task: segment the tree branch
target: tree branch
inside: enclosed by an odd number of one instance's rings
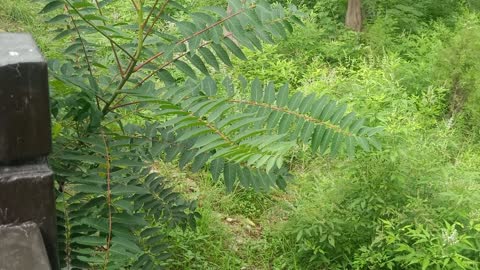
[[[152,23],[146,33],[145,32],[144,41],[150,35],[156,23],[161,16],[165,10],[166,7],[170,0],[165,0],[158,13],[155,17]],[[150,13],[145,22],[145,27],[148,22],[149,17],[150,17],[153,12],[154,8],[156,5],[158,1],[159,0],[156,0],[156,1],[153,8],[152,9],[151,13]]]

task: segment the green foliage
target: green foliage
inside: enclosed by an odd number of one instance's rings
[[[232,202],[225,206],[225,213],[232,215],[241,215],[247,218],[255,220],[262,216],[265,210],[269,208],[275,202],[270,193],[262,193],[256,192],[252,189],[241,189],[243,190],[238,190],[234,193],[232,193]]]
[[[399,31],[418,31],[422,25],[431,21],[443,18],[449,19],[462,9],[463,5],[462,1],[447,0],[439,2],[440,1],[427,0],[421,1],[407,0],[400,3],[398,1],[386,0],[363,0],[363,6],[367,15],[367,20],[374,21],[381,17],[387,17],[394,21],[396,26]]]
[[[169,255],[163,251],[166,244],[161,233],[161,227],[190,227],[195,229],[195,220],[200,216],[195,210],[195,202],[185,201],[179,193],[173,191],[166,181],[148,168],[144,168],[145,162],[152,159],[145,155],[145,147],[151,145],[152,138],[143,138],[132,139],[127,136],[107,135],[103,133],[99,135],[91,135],[80,140],[81,149],[71,149],[67,143],[61,152],[57,150],[52,160],[62,195],[58,197],[58,215],[60,238],[60,249],[64,264],[79,267],[88,265],[98,266],[110,261],[111,268],[120,268],[124,265],[130,265],[135,268],[152,268]],[[97,249],[100,245],[105,249]]]
[[[206,209],[201,210],[202,218],[198,222],[196,231],[169,230],[165,231],[169,238],[173,240],[170,252],[173,255],[163,263],[169,269],[218,269],[241,268],[241,260],[237,258],[230,247],[234,244],[232,239],[233,235],[228,229],[218,218],[218,214]]]
[[[352,105],[354,110],[368,116],[377,124],[385,126],[385,152],[362,155],[358,162],[338,162],[328,165],[320,165],[316,162],[298,165],[301,169],[297,176],[303,175],[308,178],[299,183],[299,196],[289,218],[276,235],[277,264],[283,269],[478,269],[478,193],[478,175],[472,167],[480,161],[478,154],[467,154],[478,148],[476,132],[470,132],[477,121],[467,120],[469,127],[444,121],[450,105],[451,85],[449,79],[458,69],[463,85],[476,94],[476,80],[468,80],[470,72],[476,73],[475,56],[469,54],[476,52],[476,34],[466,32],[475,30],[478,24],[473,14],[465,13],[454,30],[444,22],[438,22],[431,28],[423,28],[418,35],[406,34],[399,36],[395,25],[387,17],[377,19],[360,41],[366,45],[357,52],[362,56],[354,56],[350,61],[342,60],[332,65],[320,57],[312,60],[299,83],[306,92],[329,94]],[[478,102],[472,102],[470,106],[460,110],[462,114],[474,109],[478,112]]]
[[[477,107],[479,100],[478,98],[480,93],[479,88],[480,82],[477,75],[480,72],[479,57],[476,52],[480,49],[480,34],[479,17],[475,14],[469,14],[461,20],[460,20],[456,29],[456,34],[444,44],[443,48],[438,53],[438,59],[435,69],[436,75],[440,78],[446,80],[445,84],[450,89],[449,98],[449,107],[446,113],[448,117],[451,117],[451,121],[455,122],[458,114],[460,114],[460,122],[468,127],[474,129],[479,127],[475,124],[480,120]]]
[[[284,159],[296,145],[309,145],[313,153],[346,153],[353,158],[356,147],[368,151],[373,147],[381,148],[374,136],[382,129],[369,127],[344,105],[324,96],[290,94],[287,86],[275,87],[273,83],[262,83],[258,78],[250,81],[241,76],[234,80],[227,76],[220,82],[214,80],[216,72],[233,65],[233,57],[246,61],[245,47],[251,51],[262,50],[264,45],[286,37],[293,29],[292,23],[300,23],[295,6],[288,9],[262,1],[229,1],[228,8],[211,7],[189,10],[175,1],[153,1],[133,0],[130,9],[121,1],[49,0],[41,12],[51,14],[48,21],[55,29],[55,39],[65,43],[64,59],[50,61],[50,68],[54,77],[52,111],[54,118],[55,151],[52,160],[59,184],[59,227],[64,267],[71,267],[152,269],[166,265],[176,238],[167,237],[174,228],[195,229],[199,214],[196,210],[196,202],[186,200],[171,187],[171,183],[154,171],[158,160],[177,162],[180,168],[190,168],[194,173],[208,168],[214,181],[221,179],[229,192],[239,185],[259,191],[267,191],[273,187],[285,188],[289,175]]]
[[[317,58],[329,64],[336,65],[347,64],[353,59],[361,56],[361,45],[356,34],[344,30],[344,25],[332,24],[317,24],[314,17],[310,16],[306,20],[305,25],[297,28],[291,36],[284,42],[278,45],[277,53],[283,54],[296,60],[300,66],[304,66],[312,64],[312,60]],[[303,74],[303,68],[299,68],[300,78]]]
[[[257,1],[230,1],[230,9],[224,0],[195,0],[169,1],[162,11],[163,1],[81,1],[52,1],[46,10],[57,37],[53,44],[66,50],[61,56],[55,49],[45,51],[61,61],[51,61],[55,148],[51,163],[57,173],[60,244],[65,266],[76,268],[151,269],[479,269],[479,187],[478,72],[478,17],[473,8],[477,1],[362,1],[366,20],[363,34],[343,29],[346,1],[279,1],[301,5],[306,15],[298,25],[299,11]],[[378,145],[374,134],[380,130],[366,126],[350,110],[385,128],[381,151],[355,153],[357,159],[329,159],[336,154],[352,154],[354,148],[369,150]],[[458,88],[466,95],[458,103]],[[131,4],[144,5],[143,14]],[[282,82],[290,81],[291,92]],[[216,4],[222,8],[203,8]]]
[[[407,225],[399,228],[394,224],[389,221],[384,221],[379,230],[382,231],[369,248],[364,247],[360,248],[359,257],[354,263],[354,267],[358,269],[362,269],[366,267],[394,269],[396,268],[407,269],[478,269],[478,261],[470,257],[475,253],[468,250],[477,248],[473,243],[478,236],[478,230],[474,228],[469,228],[465,229],[463,224],[456,223],[451,225],[447,223],[443,227],[437,228],[428,228],[421,224],[415,226]]]
[[[263,81],[283,82],[287,82],[293,87],[297,85],[297,78],[299,77],[299,73],[301,69],[295,62],[285,57],[278,53],[278,49],[274,46],[265,45],[262,52],[247,52],[248,61],[240,62],[235,66],[235,72],[244,76],[248,80],[252,81],[257,78]],[[280,84],[276,86],[282,86]]]
[[[2,11],[1,9],[0,14],[1,21],[7,20],[9,21],[21,23],[25,25],[30,25],[33,23],[33,19],[30,15],[34,12],[33,7],[28,5],[24,2],[20,1],[17,3],[11,1],[3,0],[0,3],[2,7]],[[1,29],[4,31],[8,31],[11,29],[5,29],[2,27]]]
[[[455,155],[455,149],[446,144],[453,134],[443,139],[438,138],[434,148],[414,140],[395,149],[389,149],[385,152],[366,157],[361,164],[355,161],[340,167],[342,174],[339,179],[336,174],[330,179],[322,180],[310,192],[302,195],[306,197],[286,224],[283,230],[290,240],[289,246],[294,246],[295,261],[300,265],[300,269],[343,269],[347,268],[362,269],[414,269],[439,267],[443,269],[478,269],[478,218],[474,214],[478,205],[475,192],[478,183],[460,180],[459,175],[446,175],[444,170],[449,158],[448,154]],[[454,183],[445,185],[446,177],[453,178],[474,190],[456,189]],[[444,157],[433,160],[428,158],[443,153]],[[424,140],[429,141],[434,139],[428,136]]]

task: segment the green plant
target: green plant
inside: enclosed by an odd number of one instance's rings
[[[420,224],[399,225],[383,219],[380,231],[370,247],[363,247],[359,249],[358,256],[353,264],[355,269],[372,269],[376,268],[395,269],[478,269],[478,261],[470,257],[474,252],[475,247],[472,242],[478,236],[478,232],[473,229],[469,231],[464,229],[464,225],[459,223],[451,224],[447,223],[439,228],[434,228]]]
[[[241,268],[242,264],[241,260],[232,248],[235,242],[233,233],[229,231],[227,226],[220,221],[218,217],[218,213],[214,212],[206,208],[201,208],[200,211],[202,218],[197,222],[197,231],[165,230],[165,234],[172,242],[170,252],[173,256],[161,264],[170,269],[230,269]]]
[[[298,269],[422,269],[422,265],[432,269],[478,269],[480,244],[478,240],[478,177],[469,173],[471,164],[478,164],[478,157],[464,157],[463,151],[471,152],[454,144],[462,140],[457,133],[450,133],[444,125],[440,130],[430,130],[425,135],[410,130],[408,135],[401,139],[394,135],[388,137],[384,151],[363,155],[360,159],[347,162],[338,161],[328,166],[308,165],[310,172],[306,172],[308,185],[302,184],[302,192],[287,222],[281,227],[278,238],[286,237],[286,241],[279,249],[280,259],[288,265],[299,265]]]
[[[286,82],[293,86],[297,85],[297,79],[301,68],[298,66],[291,60],[278,53],[274,46],[264,46],[264,50],[261,52],[247,52],[248,61],[239,62],[235,67],[235,73],[245,76],[247,80],[251,81],[257,78],[263,81]],[[279,83],[278,87],[281,87]]]
[[[229,1],[229,8],[208,8],[192,11],[174,1],[132,0],[130,9],[125,9],[125,2],[113,1],[55,0],[47,3],[41,12],[52,12],[49,22],[57,27],[56,39],[66,43],[64,61],[51,61],[50,68],[56,80],[53,84],[54,96],[52,111],[55,121],[55,149],[52,160],[59,184],[59,222],[63,264],[67,267],[117,269],[123,268],[152,269],[161,266],[170,254],[165,232],[173,227],[194,228],[199,215],[194,202],[187,201],[170,187],[168,181],[157,175],[154,164],[157,160],[177,161],[180,167],[197,171],[208,167],[214,180],[222,179],[229,192],[237,184],[260,191],[276,187],[285,188],[288,172],[283,159],[297,143],[309,145],[314,152],[337,154],[344,151],[353,157],[357,145],[366,150],[379,145],[374,136],[381,129],[368,127],[353,113],[346,113],[346,107],[325,96],[320,98],[299,93],[290,96],[287,85],[277,90],[272,82],[264,84],[258,79],[248,83],[242,76],[237,81],[225,76],[221,84],[213,79],[215,71],[232,65],[231,54],[240,59],[247,59],[241,47],[260,51],[264,42],[273,43],[275,39],[285,38],[293,28],[290,22],[298,20],[295,7],[287,11],[279,5],[271,5],[263,1]],[[118,20],[117,8],[134,13]]]
[[[264,211],[270,207],[274,202],[274,200],[270,194],[256,192],[252,189],[241,189],[232,194],[233,198],[231,203],[225,208],[227,214],[236,215],[241,215],[247,218],[256,220],[262,215]]]
[[[449,19],[458,12],[465,6],[464,1],[445,0],[441,2],[429,0],[421,1],[406,0],[401,2],[389,0],[364,0],[364,6],[365,12],[367,15],[367,20],[374,21],[378,18],[386,16],[391,18],[394,22],[399,32],[404,31],[414,32],[419,30],[424,24],[437,19]]]
[[[479,118],[478,110],[474,108],[479,102],[478,98],[479,94],[478,87],[480,83],[476,75],[480,72],[479,57],[476,52],[480,49],[480,20],[477,14],[467,14],[459,21],[456,31],[456,34],[437,52],[439,56],[435,67],[436,75],[444,80],[449,90],[448,101],[448,108],[445,112],[446,116],[452,123],[456,122],[457,115],[463,116],[466,121],[464,124],[471,127],[476,127],[475,122],[478,122]]]
[[[5,0],[1,0],[0,5],[2,6],[2,10],[0,12],[0,22],[4,20],[9,20],[9,21],[21,23],[25,25],[31,25],[34,21],[31,15],[34,11],[34,7],[23,1],[15,2]],[[3,29],[9,31],[12,29]]]

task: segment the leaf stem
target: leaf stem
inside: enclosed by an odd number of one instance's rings
[[[176,45],[178,45],[186,42],[195,37],[217,26],[234,17],[246,11],[245,9],[242,9],[238,11],[221,19],[207,27],[194,33],[191,35],[177,42]],[[154,55],[137,66],[135,67],[135,71],[139,70],[140,69],[147,64],[151,62],[166,53],[162,51]]]
[[[106,252],[104,262],[104,269],[107,269],[108,264],[109,260],[111,240],[112,236],[112,222],[111,189],[111,173],[110,175],[111,167],[111,161],[109,149],[107,140],[104,133],[102,131],[102,136],[104,143],[105,148],[106,170],[106,176],[107,192],[106,197],[108,209],[108,235],[106,241]]]
[[[137,0],[136,5],[138,5],[137,16],[137,21],[139,28],[137,34],[137,38],[138,42],[135,54],[131,60],[126,71],[124,76],[110,99],[106,103],[102,111],[104,116],[109,112],[109,108],[114,101],[120,93],[119,91],[122,90],[125,85],[135,71],[134,68],[141,54],[143,47],[143,41],[144,29],[145,25],[143,24],[144,20],[143,7],[143,0]]]
[[[236,99],[230,99],[229,101],[233,103],[250,105],[251,106],[256,106],[261,107],[268,108],[275,111],[279,111],[288,114],[293,115],[298,118],[301,118],[307,121],[318,125],[322,125],[336,132],[351,137],[355,135],[344,130],[340,127],[336,125],[329,122],[323,121],[315,118],[308,115],[302,114],[295,111],[289,110],[285,108],[266,103],[262,103],[253,101],[240,100]]]
[[[72,15],[70,18],[74,27],[78,37],[82,46],[82,48],[85,58],[85,60],[87,64],[87,68],[92,79],[94,78],[93,73],[92,67],[87,51],[85,43]],[[99,99],[98,95],[95,95],[97,108],[100,109]],[[68,6],[65,6],[66,11],[68,12]]]
[[[163,13],[170,0],[165,0],[158,13],[155,17],[152,23],[146,33],[145,32],[144,40],[150,35],[153,29],[153,28]],[[152,8],[152,12],[149,15],[145,21],[145,26],[148,22],[149,18],[151,15],[158,1],[159,0],[157,0]]]
[[[114,56],[118,68],[121,76],[123,77],[123,69],[120,62],[116,49],[114,43],[110,40],[109,40]],[[98,1],[99,0],[95,0],[96,5],[100,15],[103,16],[103,13]],[[103,22],[104,26],[106,26],[106,24],[107,23]]]
[[[111,42],[126,54],[129,58],[133,59],[133,56],[126,50],[116,42],[110,37],[101,30],[94,24],[85,18],[81,13],[69,0],[65,0],[68,5],[74,10],[79,17],[97,31],[97,32],[103,36]]]

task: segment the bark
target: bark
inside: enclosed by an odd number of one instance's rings
[[[348,0],[348,7],[346,17],[345,26],[359,33],[362,29],[362,17],[361,4],[361,0]]]

